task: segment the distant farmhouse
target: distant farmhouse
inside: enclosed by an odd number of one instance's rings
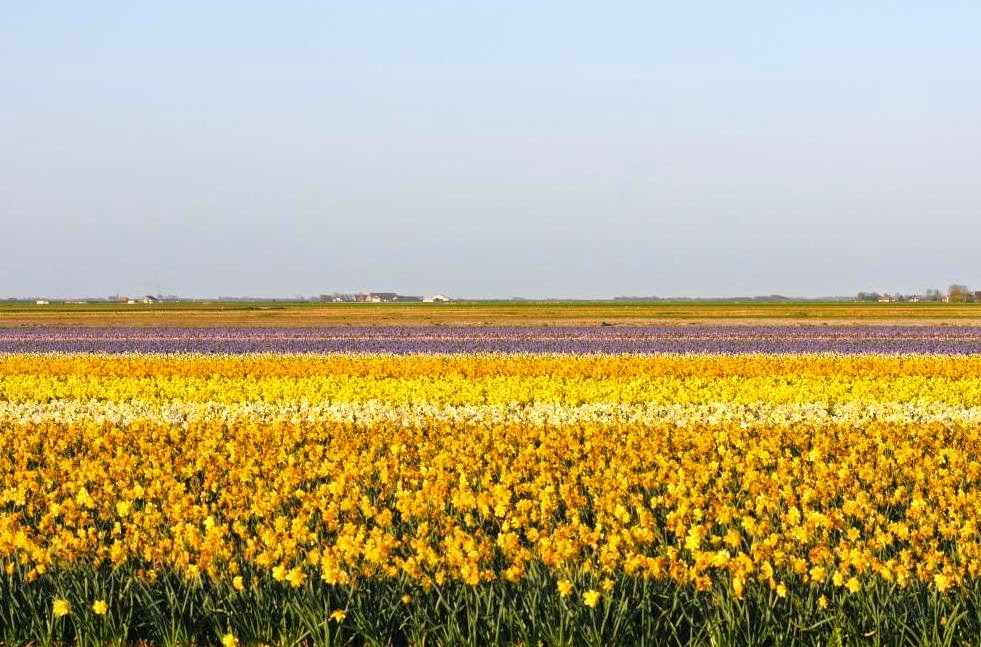
[[[380,292],[376,293],[370,293],[366,295],[365,301],[371,303],[390,303],[399,301],[399,296],[397,293],[385,292]]]
[[[329,295],[320,295],[319,300],[323,302],[344,303],[432,303],[449,302],[450,298],[441,294],[430,296],[401,295],[393,292],[371,292],[367,293],[345,294],[336,293]]]
[[[428,303],[449,301],[449,298],[443,295],[427,296],[413,296],[387,292],[380,292],[376,293],[370,293],[358,296],[364,296],[364,302],[375,303],[418,303],[423,302]]]

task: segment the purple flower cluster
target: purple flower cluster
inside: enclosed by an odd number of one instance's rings
[[[808,353],[817,352],[898,354],[902,353],[981,354],[981,326],[737,326],[693,325],[689,326],[521,327],[403,327],[243,328],[0,328],[0,353],[67,352],[111,353],[290,353],[558,353]]]

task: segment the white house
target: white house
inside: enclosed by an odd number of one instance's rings
[[[443,303],[448,302],[452,299],[446,296],[441,294],[436,295],[423,297],[423,303]]]

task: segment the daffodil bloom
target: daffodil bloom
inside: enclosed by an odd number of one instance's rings
[[[285,579],[289,582],[292,587],[297,588],[301,586],[305,580],[305,576],[301,568],[296,567],[290,570]]]
[[[71,608],[70,603],[66,600],[62,598],[56,598],[53,602],[52,610],[53,614],[56,618],[62,617],[70,614]]]

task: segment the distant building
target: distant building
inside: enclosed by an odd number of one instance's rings
[[[447,301],[451,300],[443,295],[428,296],[408,295],[403,295],[393,292],[372,292],[366,293],[347,294],[343,293],[323,294],[319,296],[319,301],[336,303],[347,302],[370,303],[403,303],[438,302]]]
[[[356,300],[371,303],[389,303],[401,301],[405,299],[396,293],[392,292],[372,292],[372,293],[356,295]]]
[[[36,300],[36,305],[48,305],[50,302],[48,300],[40,299],[38,300]]]
[[[145,295],[141,301],[144,304],[155,304],[159,302],[159,300],[157,297],[150,295]]]
[[[350,294],[333,293],[331,294],[322,294],[318,297],[321,302],[338,303],[359,301],[358,295]]]

